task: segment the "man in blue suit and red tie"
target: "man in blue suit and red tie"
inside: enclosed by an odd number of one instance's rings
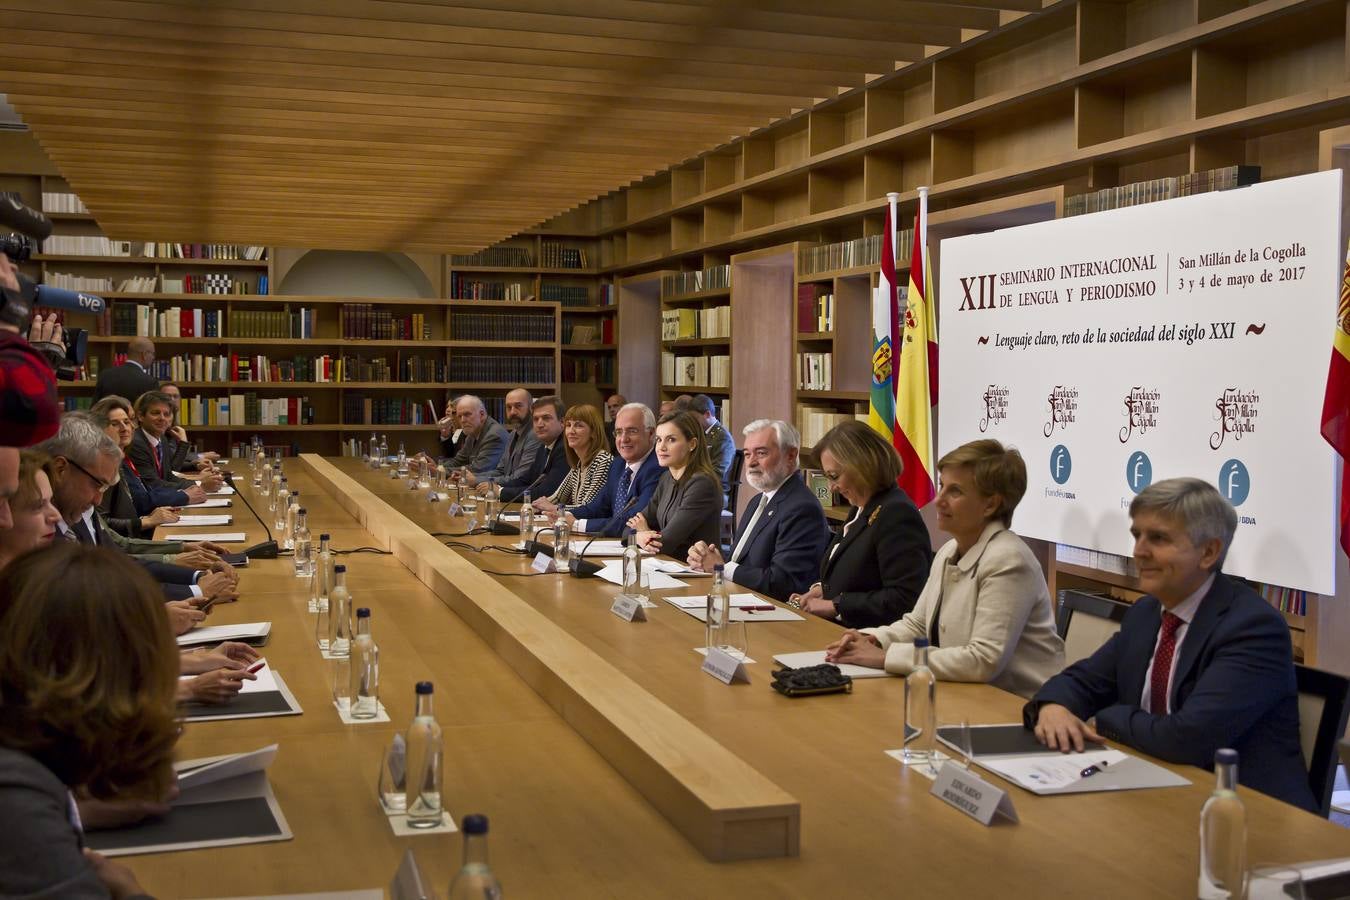
[[[1218,748],[1233,748],[1240,754],[1239,782],[1304,809],[1317,810],[1301,751],[1296,681],[1289,630],[1279,613],[1248,587],[1223,576],[1220,568],[1237,527],[1236,511],[1211,484],[1191,477],[1161,481],[1139,492],[1130,507],[1139,581],[1146,594],[1125,614],[1120,631],[1092,655],[1049,680],[1024,709],[1025,722],[1049,748],[1082,750],[1084,740],[1112,739],[1167,761],[1211,768]],[[1095,715],[1095,729],[1085,721]]]
[[[614,418],[614,435],[617,453],[603,488],[588,504],[568,508],[567,515],[574,527],[585,533],[613,537],[622,536],[628,517],[646,508],[663,471],[653,452],[655,417],[650,408],[640,403],[629,403],[621,407]]]
[[[689,550],[688,564],[697,570],[711,572],[716,564],[724,563],[724,576],[734,583],[784,601],[792,594],[806,591],[817,578],[830,534],[821,504],[798,475],[800,437],[794,426],[780,420],[758,419],[744,428],[745,480],[760,493],[743,512],[731,546],[731,557],[725,564],[719,548],[700,541]]]

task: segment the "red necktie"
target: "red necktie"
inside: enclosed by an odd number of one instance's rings
[[[155,461],[158,474],[163,478],[163,466],[161,450],[161,444],[156,444],[154,448]]]
[[[1167,701],[1171,668],[1177,642],[1177,630],[1185,621],[1170,612],[1164,612],[1160,638],[1154,657],[1150,680],[1150,701],[1152,715],[1164,715],[1168,712]]]

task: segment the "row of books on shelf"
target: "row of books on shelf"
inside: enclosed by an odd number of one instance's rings
[[[292,425],[315,424],[314,409],[307,397],[261,397],[253,393],[241,393],[219,397],[183,396],[180,407],[180,419],[186,427],[225,425]]]
[[[843,422],[852,420],[867,421],[868,417],[866,412],[858,414],[842,413],[833,408],[812,404],[799,404],[797,411],[797,426],[801,436],[803,447],[813,447],[830,429]]]
[[[677,356],[673,353],[662,352],[662,384],[694,387],[701,386],[720,388],[730,387],[731,357],[727,355],[695,356]]]
[[[438,420],[441,414],[430,401],[417,401],[394,397],[373,397],[360,394],[350,394],[343,397],[343,424],[406,425],[424,424],[432,427]]]
[[[460,274],[451,273],[451,299],[473,300],[523,301],[528,297],[533,300],[533,295],[528,292],[527,285],[519,282],[485,281],[475,280]]]
[[[555,317],[550,309],[535,313],[493,312],[452,312],[450,322],[451,340],[510,341],[551,341],[555,339]]]
[[[266,256],[266,247],[225,244],[205,244],[123,241],[97,235],[51,235],[42,241],[43,254],[101,257],[140,257],[158,259],[263,260]]]
[[[584,249],[567,247],[558,242],[544,241],[541,244],[541,267],[548,268],[584,269],[587,265],[587,257]]]
[[[1200,172],[1149,180],[1067,197],[1064,206],[1064,216],[1068,217],[1204,193],[1227,190],[1258,183],[1261,179],[1261,166],[1233,165]]]
[[[1134,577],[1138,574],[1132,557],[1063,544],[1056,544],[1056,558],[1057,562],[1097,569],[1120,575]]]
[[[533,256],[529,248],[513,246],[491,247],[470,255],[451,255],[451,265],[471,266],[532,267],[534,263]]]
[[[614,306],[617,302],[617,296],[614,285],[609,283],[603,283],[598,286],[597,293],[596,305],[603,306]]]
[[[369,303],[354,303],[339,305],[339,332],[344,340],[432,340],[431,327],[422,312],[396,316],[390,309],[376,307]]]
[[[834,330],[835,295],[828,284],[818,283],[803,283],[798,285],[797,300],[797,329],[799,333],[829,332]]]
[[[562,381],[567,382],[605,384],[616,384],[616,366],[614,358],[610,356],[579,356],[563,358],[562,363]]]
[[[96,327],[100,335],[180,338],[209,337],[314,339],[317,308],[302,308],[292,310],[288,303],[282,310],[231,310],[207,309],[172,306],[161,308],[152,303],[136,304],[123,302],[114,304],[99,317]]]
[[[149,276],[138,276],[117,280],[107,277],[89,277],[57,272],[47,272],[43,281],[56,288],[93,293],[119,292],[124,293],[185,293],[215,295],[268,294],[268,276],[252,276],[238,277],[225,273],[214,273],[203,275],[190,275],[176,278],[167,276],[162,273]]]
[[[551,384],[555,382],[555,360],[553,355],[457,354],[451,355],[448,381],[475,382],[500,382],[516,384]]]
[[[234,310],[230,311],[230,336],[240,338],[279,338],[312,339],[316,336],[317,308],[302,308],[293,311],[288,303],[282,311]]]
[[[823,391],[832,390],[832,353],[797,353],[798,388],[804,390],[819,390]]]
[[[42,208],[44,212],[71,214],[88,214],[89,211],[78,195],[72,192],[43,191],[42,196]],[[11,192],[6,192],[17,199],[22,200],[18,195]]]
[[[696,271],[683,272],[663,277],[661,283],[661,297],[714,290],[731,288],[731,265],[719,265]]]
[[[607,318],[600,322],[578,323],[565,322],[563,330],[565,344],[614,344],[614,323],[612,318]]]
[[[332,383],[355,382],[441,383],[445,382],[446,368],[443,360],[422,358],[415,355],[405,357],[399,352],[392,362],[384,357],[367,358],[361,355],[336,356],[327,354],[274,359],[264,355],[240,355],[182,354],[154,361],[150,372],[162,381],[183,382],[262,383]],[[90,357],[91,366],[97,375],[97,357]],[[125,359],[125,354],[118,354],[119,363]]]
[[[840,242],[820,245],[804,249],[799,253],[798,266],[799,276],[862,267],[880,265],[882,245],[882,235],[878,234]],[[908,262],[913,250],[913,229],[904,229],[899,232],[895,258],[897,267],[902,267]]]
[[[731,306],[725,305],[702,309],[684,307],[662,311],[662,340],[673,340],[703,338],[731,338]]]
[[[543,283],[541,287],[541,299],[546,302],[557,302],[565,306],[583,306],[590,305],[590,298],[588,288],[580,285],[566,285],[550,283]]]

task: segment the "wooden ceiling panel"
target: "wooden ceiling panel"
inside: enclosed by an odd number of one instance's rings
[[[7,26],[0,36],[0,87],[108,234],[123,238],[443,252],[470,252],[747,133],[970,36],[995,28],[1005,15],[1040,10],[1043,0],[832,0],[397,0],[0,0]]]

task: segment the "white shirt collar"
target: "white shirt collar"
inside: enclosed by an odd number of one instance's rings
[[[128,358],[126,361],[128,363],[134,365],[139,368],[143,371],[148,371],[145,366],[133,359]]]
[[[152,448],[156,447],[161,443],[161,439],[154,436],[149,431],[143,431]]]
[[[637,475],[640,468],[654,451],[654,446],[641,458],[635,461],[626,463],[628,470],[635,476]]]

